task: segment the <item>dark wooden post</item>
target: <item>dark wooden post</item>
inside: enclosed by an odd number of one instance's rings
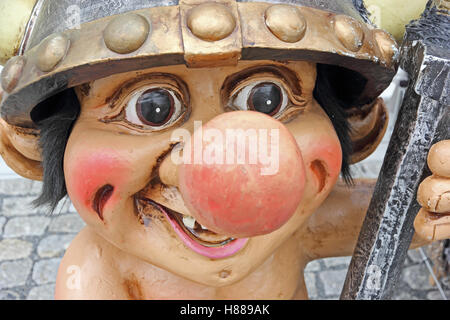
[[[450,19],[448,1],[437,0],[429,2],[420,20],[408,24],[400,55],[401,67],[409,73],[410,81],[382,167],[368,211],[361,230],[340,299],[369,299],[374,300],[390,298],[397,280],[414,232],[413,222],[420,208],[416,200],[416,195],[419,184],[430,173],[426,163],[427,155],[431,146],[438,141],[450,138],[450,108],[449,104],[450,82]]]

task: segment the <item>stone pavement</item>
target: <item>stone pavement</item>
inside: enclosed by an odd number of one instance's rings
[[[71,241],[84,224],[68,201],[59,206],[55,213],[50,216],[41,209],[33,209],[29,204],[39,192],[42,183],[21,179],[0,180],[0,299],[53,299],[54,286],[59,262]],[[350,257],[331,258],[315,261],[307,266],[305,276],[308,289],[311,299],[338,299],[345,278]],[[417,250],[411,250],[402,273],[402,277],[395,294],[395,299],[441,299],[436,287],[431,286],[429,280],[429,274]],[[450,279],[444,279],[448,297],[450,297]]]
[[[333,300],[338,299],[344,283],[348,266],[352,257],[345,257],[341,258],[330,258],[314,261],[308,265],[305,271],[305,279],[309,293],[310,299],[320,299]],[[416,250],[410,250],[402,271],[401,277],[394,293],[393,299],[398,300],[443,300],[436,286],[430,285],[430,275],[418,251]],[[440,280],[444,288],[447,298],[450,298],[450,278],[446,278]]]
[[[71,241],[84,224],[68,201],[59,206],[52,216],[47,215],[42,208],[36,210],[30,206],[30,202],[39,194],[41,183],[24,179],[14,179],[12,180],[0,180],[0,299],[52,299],[57,270],[60,260]]]

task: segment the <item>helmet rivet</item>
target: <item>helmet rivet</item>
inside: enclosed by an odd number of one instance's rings
[[[337,36],[340,42],[349,50],[353,52],[357,51],[362,47],[364,39],[364,32],[362,28],[361,23],[351,17],[339,15],[334,18],[334,29]]]
[[[270,31],[279,39],[285,42],[293,43],[301,40],[304,36],[307,26],[307,21],[301,13],[299,9],[293,6],[289,5],[274,5],[268,8],[265,13],[265,22]]]
[[[374,38],[378,45],[385,60],[389,63],[390,63],[395,55],[398,51],[398,48],[396,43],[392,37],[389,34],[382,30],[375,30],[374,33]]]
[[[103,35],[106,46],[111,50],[117,53],[124,54],[130,53],[140,48],[146,40],[150,31],[150,26],[148,21],[142,16],[137,14],[130,13],[126,14],[120,15],[110,21],[105,29]]]
[[[37,66],[40,70],[44,72],[48,72],[54,69],[54,68],[65,56],[69,46],[69,39],[65,35],[61,34],[53,34],[46,38],[39,46],[37,53]]]
[[[10,58],[3,69],[1,73],[1,83],[2,87],[5,92],[10,93],[16,86],[22,74],[22,72],[26,62],[25,57],[21,56],[15,56]]]
[[[221,40],[227,37],[232,33],[236,26],[236,20],[228,8],[223,5],[215,3],[204,3],[192,9],[189,13],[187,19],[187,26],[196,37],[206,41],[216,41]]]

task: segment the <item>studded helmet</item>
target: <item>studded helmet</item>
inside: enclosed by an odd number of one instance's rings
[[[17,55],[8,60],[2,72],[1,81],[4,93],[1,102],[1,116],[8,124],[26,128],[34,128],[32,109],[37,105],[62,90],[117,73],[165,65],[185,64],[191,68],[233,64],[240,60],[304,60],[340,66],[355,71],[361,75],[365,83],[356,100],[359,104],[372,102],[389,84],[394,74],[397,45],[388,33],[374,27],[369,22],[362,2],[357,0],[268,0],[259,2],[248,0],[218,0],[214,1],[194,0],[115,0],[111,1],[97,0],[49,0],[27,1],[17,2],[35,3],[17,49]]]

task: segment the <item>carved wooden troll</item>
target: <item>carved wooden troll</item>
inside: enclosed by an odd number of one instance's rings
[[[25,34],[9,32],[2,46],[2,59],[17,53],[7,62],[2,72],[1,129],[1,154],[9,166],[24,177],[43,181],[43,189],[36,205],[49,205],[51,211],[67,193],[87,226],[74,239],[61,262],[56,285],[56,299],[94,298],[99,299],[307,299],[303,270],[308,262],[325,257],[351,255],[374,187],[374,181],[354,181],[353,185],[337,181],[340,174],[350,183],[349,163],[361,161],[375,150],[387,127],[387,114],[382,100],[376,98],[389,84],[396,70],[396,44],[389,34],[368,24],[362,4],[352,1],[271,1],[195,0],[117,1],[73,1],[41,1],[8,1],[9,5],[28,7],[16,10],[21,22],[5,20],[11,27],[20,23]],[[428,163],[435,175],[423,183],[418,198],[423,207],[417,218],[413,246],[450,236],[449,198],[450,156],[449,140],[433,147]],[[80,286],[68,286],[71,266],[79,267]]]

